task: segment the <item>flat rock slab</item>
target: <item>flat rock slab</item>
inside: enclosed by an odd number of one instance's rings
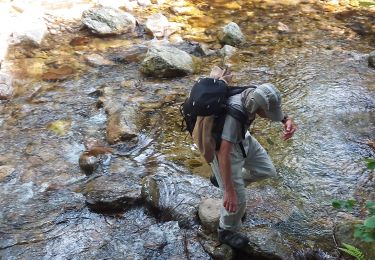
[[[182,223],[190,225],[194,225],[197,224],[197,218],[198,206],[202,199],[209,197],[220,198],[220,190],[211,185],[207,179],[197,176],[172,172],[163,172],[161,171],[152,176],[145,178],[142,189],[142,196],[151,207],[158,210],[162,217],[178,220]]]
[[[82,192],[85,196],[87,205],[95,212],[118,212],[128,208],[132,206],[141,199],[141,191],[140,178],[135,175],[126,174],[113,174],[108,176],[102,176],[98,177],[87,183]]]
[[[95,7],[85,11],[82,16],[82,21],[85,26],[89,28],[92,33],[100,35],[119,35],[128,32],[133,31],[135,27],[136,23],[136,19],[130,14],[111,7],[99,6],[101,7]]]

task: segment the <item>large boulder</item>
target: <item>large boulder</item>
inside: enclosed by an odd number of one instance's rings
[[[220,35],[220,39],[221,43],[230,45],[235,46],[237,46],[243,44],[245,41],[246,40],[240,28],[236,23],[232,22],[230,22],[230,23],[223,27],[223,30]]]
[[[83,12],[83,17],[82,21],[84,25],[90,29],[94,34],[103,35],[119,35],[124,33],[129,32],[134,30],[136,24],[136,20],[132,14],[125,12],[109,7],[100,6],[89,9]]]
[[[167,77],[172,77],[181,76],[193,73],[194,69],[193,59],[189,54],[174,47],[160,46],[155,46],[150,48],[141,64],[141,72],[148,76],[152,76],[160,78]]]

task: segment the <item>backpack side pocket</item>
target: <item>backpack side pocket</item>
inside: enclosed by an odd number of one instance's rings
[[[194,143],[196,144],[200,152],[203,156],[205,160],[209,163],[213,161],[215,153],[216,143],[214,138],[212,134],[212,130],[214,125],[214,116],[198,116],[196,121],[192,135]]]

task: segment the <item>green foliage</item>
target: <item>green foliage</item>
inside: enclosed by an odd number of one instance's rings
[[[371,216],[375,215],[375,201],[369,201],[365,204],[367,205],[365,206],[368,211],[370,216]]]
[[[354,233],[354,237],[358,238],[365,242],[374,242],[375,240],[375,203],[374,201],[370,201],[366,203],[366,210],[367,208],[369,214],[368,216],[363,223],[364,224],[357,224]]]
[[[367,165],[368,170],[369,169],[375,169],[375,158],[365,158],[365,161]]]
[[[353,211],[353,207],[356,203],[356,201],[351,199],[349,200],[333,200],[332,202],[332,206],[337,209],[344,208],[350,212],[351,212]]]
[[[342,251],[356,258],[356,260],[365,260],[364,255],[359,249],[349,244],[343,243],[343,246],[346,248],[338,248]]]
[[[355,227],[354,233],[354,237],[358,238],[362,241],[367,243],[374,242],[375,240],[375,201],[368,201],[365,206],[368,211],[368,217],[364,220],[363,224],[357,224]],[[353,210],[353,206],[356,204],[355,200],[334,200],[331,205],[335,208],[343,208],[350,212],[354,211]]]

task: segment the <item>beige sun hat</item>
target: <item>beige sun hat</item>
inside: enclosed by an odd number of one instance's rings
[[[266,83],[257,87],[253,93],[253,97],[255,102],[264,110],[268,118],[272,120],[273,121],[281,121],[284,117],[284,115],[281,108],[281,94],[279,90],[272,84],[268,83]]]

